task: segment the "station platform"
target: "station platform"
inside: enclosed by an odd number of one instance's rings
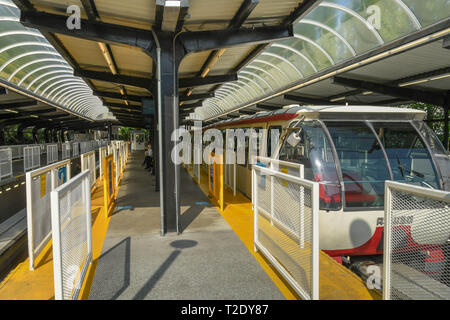
[[[225,205],[222,213],[209,199],[206,173],[202,172],[201,184],[197,185],[188,168],[181,168],[181,235],[169,234],[164,237],[160,236],[160,219],[159,194],[154,191],[155,178],[141,166],[144,156],[143,152],[132,152],[130,156],[118,189],[115,207],[108,217],[103,206],[103,185],[99,179],[92,195],[93,245],[93,261],[78,299],[103,300],[120,299],[124,300],[137,299],[190,299],[194,300],[217,299],[263,300],[300,299],[295,292],[262,255],[253,251],[253,215],[250,200],[239,193],[234,197],[231,190],[225,189]],[[43,300],[54,299],[52,248],[50,242],[37,259],[37,268],[33,271],[28,270],[28,259],[19,264],[0,285],[0,299],[36,299]],[[381,300],[381,294],[377,291],[369,290],[360,278],[321,251],[320,260],[320,300]]]
[[[283,295],[215,207],[209,203],[208,199],[193,181],[185,170],[181,168],[181,216],[182,234],[160,237],[160,221],[159,194],[154,191],[154,177],[140,165],[144,157],[143,152],[134,152],[130,158],[117,199],[116,208],[122,206],[133,206],[133,210],[115,211],[112,216],[90,293],[89,299],[250,299],[284,299]]]

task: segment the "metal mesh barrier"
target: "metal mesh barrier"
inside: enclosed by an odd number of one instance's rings
[[[73,157],[78,157],[80,154],[80,144],[78,143],[73,143],[72,146],[73,153]]]
[[[52,165],[29,172],[26,175],[27,226],[28,238],[28,245],[30,269],[34,270],[35,259],[50,238],[51,234],[51,205],[50,192],[65,182],[70,178],[70,161],[64,161]]]
[[[41,148],[40,146],[37,146],[33,147],[27,147],[23,148],[24,166],[24,170],[25,172],[30,170],[33,169],[40,167],[40,158]]]
[[[383,288],[384,299],[401,300],[450,300],[450,192],[438,191],[415,186],[387,181],[386,188],[385,222]]]
[[[0,152],[0,181],[5,178],[8,178],[13,176],[12,167],[12,151],[9,147],[8,149],[1,149]]]
[[[261,251],[270,261],[303,299],[318,299],[318,277],[319,269],[318,260],[319,250],[318,217],[318,203],[319,191],[317,183],[312,182],[254,165],[252,177],[255,225],[254,230],[255,249]]]
[[[63,144],[62,145],[62,159],[64,160],[66,159],[70,159],[71,155],[71,144],[69,143],[65,143]]]
[[[99,154],[100,174],[101,178],[103,175],[104,169],[104,165],[103,160],[107,155],[107,148],[105,147],[101,147],[99,150]]]
[[[82,171],[89,170],[90,174],[91,187],[94,187],[96,183],[96,168],[95,151],[90,151],[92,152],[86,153],[81,155],[81,169]]]
[[[91,208],[91,201],[89,171],[84,172],[52,192],[52,229],[53,243],[55,300],[66,300],[77,299],[85,277],[89,265],[92,261]]]
[[[58,145],[56,144],[52,145],[47,145],[47,165],[54,163],[58,161]]]

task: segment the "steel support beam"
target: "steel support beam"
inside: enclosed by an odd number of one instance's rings
[[[446,150],[449,150],[449,116],[450,102],[450,98],[447,102],[447,104],[444,108],[444,146]]]
[[[147,89],[151,86],[151,79],[122,75],[116,74],[116,75],[106,72],[102,72],[79,69],[74,71],[74,76],[85,78],[87,79],[100,81],[119,84]]]
[[[286,100],[302,103],[314,105],[339,105],[339,103],[333,102],[330,101],[326,99],[322,99],[312,98],[300,96],[290,94],[286,94],[282,97]]]
[[[409,100],[442,106],[445,105],[445,95],[443,94],[432,92],[421,91],[414,89],[398,87],[394,87],[376,83],[339,77],[333,77],[333,83],[336,84],[349,87],[362,89],[375,92],[386,95],[402,99]]]
[[[81,19],[81,29],[76,29],[72,30],[68,29],[66,24],[67,18],[65,15],[52,14],[30,10],[21,11],[20,21],[23,25],[43,31],[67,35],[88,40],[110,44],[138,47],[146,51],[151,50],[154,44],[151,32],[140,29],[122,26],[106,23]]]
[[[293,36],[293,29],[292,25],[285,27],[281,27],[277,26],[273,27],[269,27],[243,28],[235,30],[217,30],[213,31],[185,32],[180,34],[179,38],[185,50],[186,54],[197,52],[227,48],[245,44],[258,44],[287,39]]]
[[[179,79],[179,87],[182,88],[186,88],[203,86],[208,85],[220,84],[228,82],[237,81],[238,77],[236,73],[235,73],[227,75],[211,76],[203,78],[199,77],[189,78],[183,78]]]
[[[161,199],[160,203],[161,209],[161,234],[163,235],[168,232],[181,233],[180,216],[180,166],[175,164],[171,158],[171,154],[177,144],[171,140],[172,133],[179,127],[179,97],[178,74],[179,66],[184,56],[182,48],[178,47],[174,50],[173,46],[174,42],[174,33],[158,33],[158,37],[160,49],[160,55],[156,54],[159,73],[159,89],[154,87],[155,92],[154,96],[158,97],[156,107],[156,117],[158,124],[158,152],[156,160],[158,164],[158,178],[160,187]]]
[[[180,102],[192,101],[205,99],[214,97],[215,96],[213,92],[208,92],[210,93],[198,94],[194,94],[189,96],[185,96],[180,98]]]
[[[29,100],[31,101],[20,102],[2,103],[0,105],[0,110],[8,109],[12,109],[24,107],[34,106],[38,105],[38,102],[34,100]]]
[[[287,17],[283,20],[282,25],[288,25],[296,23],[296,22],[312,10],[319,2],[319,0],[303,0],[295,10]]]
[[[93,91],[93,94],[96,96],[107,98],[120,100],[124,100],[141,103],[143,98],[152,98],[150,97],[145,97],[134,95],[128,95],[128,94],[125,96],[119,93],[108,92],[102,91]]]

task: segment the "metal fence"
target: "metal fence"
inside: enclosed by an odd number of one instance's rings
[[[72,144],[73,156],[74,157],[78,157],[80,154],[80,144],[76,142]]]
[[[71,157],[71,145],[69,142],[67,143],[62,144],[61,148],[62,154],[62,158],[63,160],[70,159]]]
[[[254,220],[254,243],[256,251],[261,251],[264,255],[303,299],[319,299],[319,223],[318,219],[319,203],[319,184],[260,166],[253,165],[252,172],[252,185]]]
[[[51,234],[51,205],[50,192],[70,179],[71,175],[70,166],[70,161],[66,160],[55,164],[26,173],[26,187],[27,221],[28,243],[29,259],[30,269],[33,270],[35,266],[35,257],[39,254],[50,238]]]
[[[53,256],[55,300],[76,300],[79,294],[89,266],[92,262],[92,237],[91,214],[91,199],[90,176],[89,171],[85,171],[80,174],[55,190],[51,194],[51,215],[53,246]]]
[[[96,175],[96,162],[95,151],[92,151],[81,155],[81,171],[84,172],[85,170],[89,170],[90,174],[91,187],[94,187],[96,183],[97,178]]]
[[[39,146],[35,146],[33,147],[26,147],[23,149],[24,167],[24,172],[40,167],[40,163],[41,147]]]
[[[383,280],[383,299],[400,300],[450,300],[450,192],[439,191],[411,185],[388,181],[385,186],[384,247]]]
[[[8,178],[13,176],[12,165],[12,151],[9,147],[8,149],[1,149],[0,152],[0,181],[5,178]]]
[[[100,177],[103,177],[104,167],[104,162],[103,160],[106,156],[107,158],[107,148],[105,147],[101,147],[99,150],[99,154],[100,172]]]
[[[256,163],[260,166],[266,167],[279,172],[302,178],[304,178],[304,166],[300,164],[296,163],[283,161],[275,159],[264,157],[256,157]]]
[[[49,165],[58,161],[58,145],[56,144],[52,144],[54,145],[48,145],[46,146],[47,154],[47,165]]]

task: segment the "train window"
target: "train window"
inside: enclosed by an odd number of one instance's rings
[[[435,168],[433,164],[431,156],[425,144],[418,133],[410,123],[406,122],[390,123],[372,123],[382,142],[388,156],[389,162],[394,176],[394,180],[436,189],[441,189]]]
[[[324,210],[340,210],[342,206],[341,199],[341,190],[336,168],[335,162],[330,144],[325,134],[321,125],[318,121],[309,121],[302,123],[300,131],[291,132],[284,140],[280,152],[279,159],[285,161],[299,163],[304,165],[304,178],[306,179],[320,182],[320,208]]]
[[[267,135],[266,148],[267,152],[266,153],[267,157],[271,158],[276,151],[276,147],[278,144],[281,133],[282,127],[280,126],[270,126]],[[272,135],[274,135],[274,141],[272,141]],[[272,146],[275,146],[274,150],[272,150]]]
[[[343,180],[345,188],[345,199],[346,207],[354,208],[367,207],[382,207],[384,204],[384,185],[386,180],[390,180],[390,175],[387,163],[382,148],[372,130],[363,122],[331,122],[325,122],[334,143],[341,167]]]
[[[239,147],[239,143],[237,143],[237,148],[237,153],[241,152],[245,152],[245,161],[243,164],[237,163],[241,166],[242,166],[246,167],[248,163],[249,149],[249,129],[251,128],[239,128],[242,129],[245,135],[245,139],[244,150],[243,150],[240,148],[238,148]]]
[[[254,127],[256,128],[252,128],[252,132],[251,147],[249,158],[251,160],[251,157],[256,156],[261,156],[260,151],[262,148],[263,140],[262,133],[263,128],[259,127]],[[248,164],[249,169],[251,169],[252,164],[249,160]]]
[[[437,136],[425,122],[421,121],[415,121],[414,123],[430,147],[431,151],[434,155],[442,177],[444,185],[444,190],[450,191],[450,157]]]

